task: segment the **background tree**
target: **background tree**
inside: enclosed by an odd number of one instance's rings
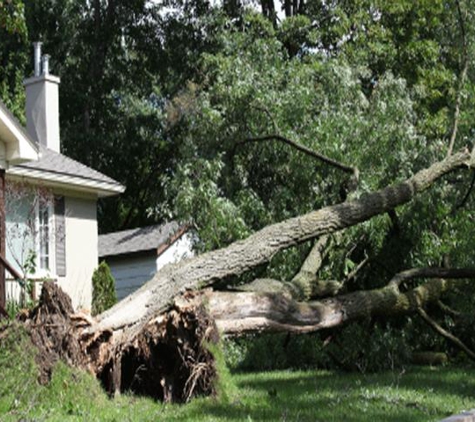
[[[24,78],[28,54],[27,29],[24,17],[24,5],[22,1],[18,0],[6,1],[0,3],[0,98],[17,118],[24,122],[24,106],[25,96],[22,82]]]

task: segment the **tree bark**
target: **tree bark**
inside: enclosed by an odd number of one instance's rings
[[[298,298],[301,300],[307,300],[311,298],[336,295],[343,286],[343,283],[333,280],[325,280],[319,279],[317,274],[322,265],[327,252],[329,236],[321,236],[315,243],[299,271],[290,282],[294,285],[298,292]]]
[[[236,242],[225,248],[207,253],[177,264],[167,266],[157,273],[153,279],[109,310],[98,316],[98,323],[90,328],[90,333],[95,331],[125,329],[133,333],[169,306],[172,299],[187,290],[205,287],[231,276],[238,276],[257,266],[268,262],[278,252],[306,241],[350,227],[409,202],[417,195],[423,192],[442,176],[459,168],[473,166],[474,160],[466,150],[450,156],[426,169],[422,170],[406,181],[363,196],[359,199],[328,207],[266,227],[244,240]]]
[[[407,203],[441,177],[460,167],[473,166],[474,160],[468,151],[463,151],[419,172],[406,181],[363,196],[359,199],[328,207],[266,227],[248,238],[221,249],[164,268],[139,290],[93,320],[84,314],[72,314],[71,302],[54,285],[45,283],[39,307],[27,315],[25,324],[29,327],[34,344],[45,350],[46,362],[53,362],[61,358],[72,364],[86,369],[98,376],[111,394],[128,389],[166,401],[186,401],[196,395],[213,393],[216,368],[208,346],[217,342],[219,328],[225,333],[236,335],[247,332],[280,331],[303,333],[333,327],[351,320],[374,315],[394,315],[412,312],[440,299],[441,295],[457,282],[439,278],[475,278],[475,271],[438,269],[411,270],[396,277],[385,287],[368,291],[361,291],[312,302],[299,302],[285,289],[280,292],[214,292],[210,289],[199,292],[190,292],[213,284],[228,277],[242,274],[258,265],[268,262],[278,251],[352,226]],[[435,278],[408,292],[399,291],[403,281],[414,277]],[[308,265],[316,270],[319,259]]]
[[[460,279],[475,279],[475,269],[465,269],[423,268],[406,271],[395,276],[387,286],[378,289],[355,292],[318,301],[298,302],[287,293],[238,292],[206,292],[206,301],[211,315],[216,321],[218,327],[224,334],[235,335],[256,332],[283,332],[306,333],[334,327],[346,322],[372,316],[383,316],[387,317],[414,313],[430,304],[438,301],[443,293],[452,289]],[[399,282],[410,278],[435,278],[407,292],[400,292]],[[439,277],[451,278],[448,281]]]

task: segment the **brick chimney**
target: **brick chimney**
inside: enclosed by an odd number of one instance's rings
[[[31,137],[42,145],[57,152],[60,152],[59,110],[59,88],[60,78],[49,74],[49,55],[41,55],[41,42],[34,42],[34,76],[24,80],[24,84],[26,91],[26,110],[27,130]]]

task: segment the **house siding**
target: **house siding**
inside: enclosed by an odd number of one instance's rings
[[[96,199],[86,199],[69,197],[65,196],[65,236],[66,258],[66,276],[57,278],[61,288],[67,292],[71,298],[75,308],[90,309],[92,300],[92,277],[94,270],[97,266],[98,246],[96,203]]]
[[[120,300],[132,293],[153,277],[156,271],[155,252],[145,254],[141,254],[138,256],[127,256],[116,259],[110,259],[106,260],[110,268],[115,281],[116,291],[118,299]]]
[[[157,257],[156,262],[156,271],[160,270],[164,266],[170,263],[175,263],[183,259],[194,256],[192,249],[192,237],[188,232],[183,235],[161,254]]]

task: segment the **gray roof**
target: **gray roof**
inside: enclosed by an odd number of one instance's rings
[[[99,236],[99,257],[105,257],[152,250],[156,250],[161,246],[167,244],[176,233],[180,237],[185,231],[184,226],[180,226],[177,222],[173,221],[164,224],[138,228],[105,234]]]
[[[26,163],[16,166],[17,167],[38,170],[56,174],[72,176],[93,181],[107,183],[120,186],[120,183],[109,177],[87,166],[64,155],[40,145],[39,150],[41,154],[39,160]]]

